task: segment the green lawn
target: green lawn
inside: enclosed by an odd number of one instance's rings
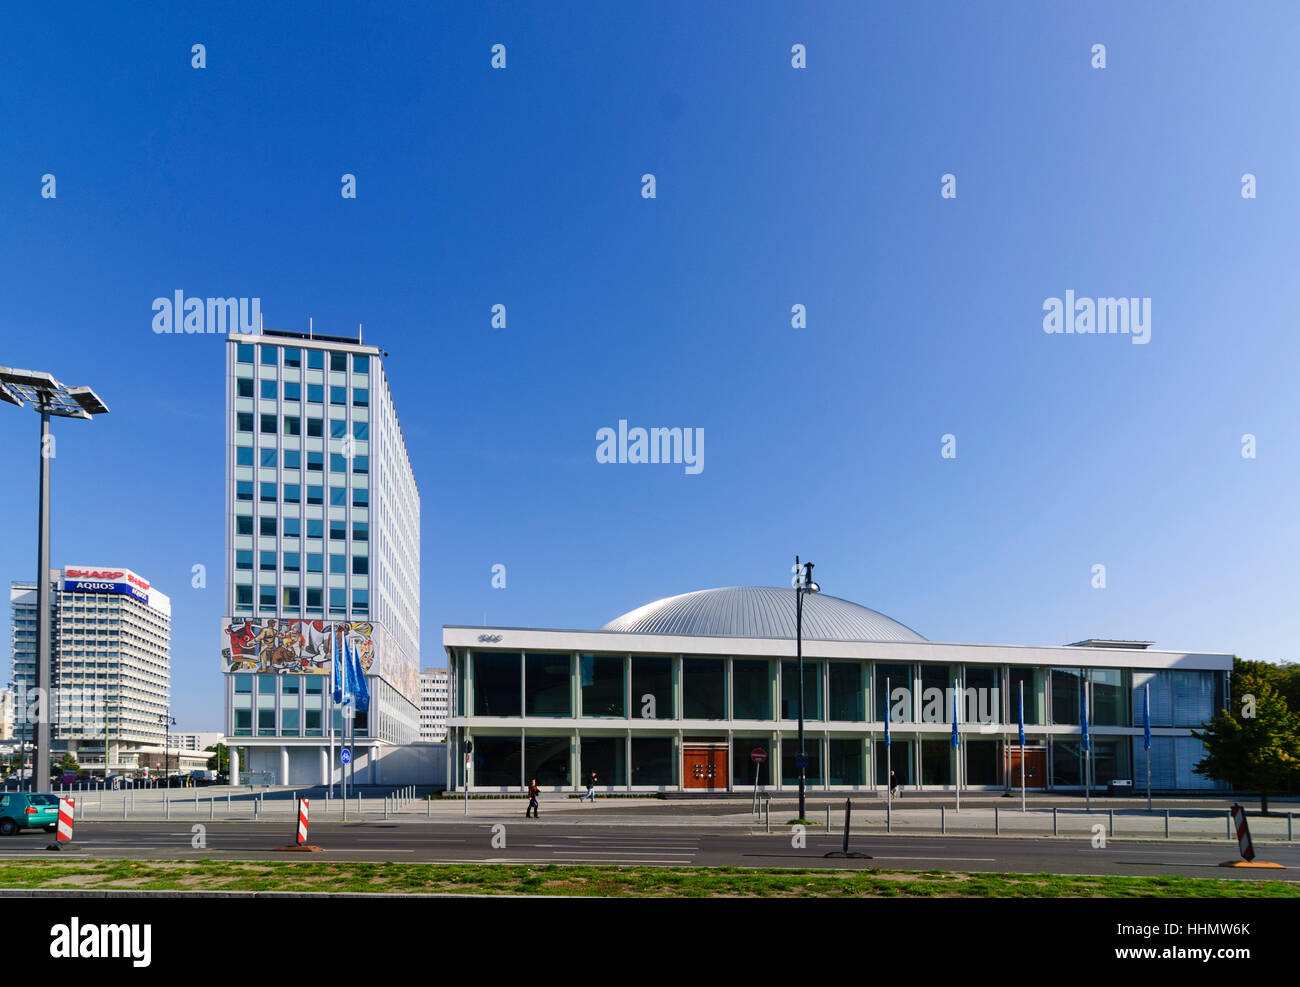
[[[862,870],[558,866],[279,861],[273,862],[158,861],[115,860],[111,861],[7,861],[0,864],[0,887],[169,890],[306,891],[568,895],[631,897],[691,896],[696,897],[1176,897],[1300,897],[1300,883],[1169,877],[1111,877]]]

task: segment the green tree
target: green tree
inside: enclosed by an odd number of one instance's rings
[[[1268,815],[1268,795],[1284,789],[1289,782],[1300,776],[1300,717],[1291,711],[1282,695],[1262,676],[1244,672],[1236,685],[1235,700],[1236,710],[1224,710],[1207,725],[1205,731],[1193,731],[1193,735],[1205,745],[1206,755],[1194,768],[1196,773],[1260,793],[1262,814]]]
[[[79,762],[73,753],[69,751],[65,751],[58,761],[53,764],[53,774],[58,776],[67,771],[79,771]]]
[[[214,756],[207,761],[207,769],[216,771],[220,773],[228,773],[230,760],[229,752],[229,748],[225,745],[219,743],[204,750],[213,752]]]

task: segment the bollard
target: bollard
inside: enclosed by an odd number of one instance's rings
[[[1110,808],[1108,811],[1108,834],[1112,839],[1114,836],[1114,809]]]
[[[1288,814],[1288,837],[1287,835],[1288,842],[1292,842],[1294,838],[1293,834],[1294,812]]]
[[[426,807],[427,811],[426,813],[427,817],[431,818],[431,813],[432,799],[426,799]]]
[[[385,797],[383,802],[384,810],[384,818],[388,820],[389,814],[389,797]]]
[[[362,795],[359,791],[357,794],[357,809],[359,814],[363,811],[362,806]]]
[[[1167,840],[1170,834],[1170,809],[1164,809],[1164,835]]]
[[[199,810],[199,797],[198,792],[196,787],[194,797],[194,812],[197,817]]]
[[[1235,835],[1233,821],[1231,811],[1229,811],[1227,815],[1227,838],[1230,840],[1235,840]]]
[[[1000,835],[1000,824],[999,807],[995,804],[994,809],[995,835]]]
[[[170,802],[166,795],[164,799],[165,817],[168,820],[170,820]]]
[[[227,795],[227,813],[230,814],[231,808],[231,794],[228,790]]]
[[[124,790],[122,794],[122,817],[125,821],[128,817],[128,812],[127,794]]]
[[[829,803],[826,807],[826,832],[829,833],[831,829],[831,815]]]
[[[946,836],[946,806],[942,805],[940,806],[941,826],[941,834]]]
[[[215,817],[214,812],[215,814],[214,804],[215,806],[215,800],[213,797],[209,797],[209,804],[210,810],[209,817],[212,821]]]
[[[766,822],[766,827],[767,833],[771,833],[770,822],[770,797],[765,803],[764,809]]]
[[[1054,806],[1052,810],[1053,818],[1053,836],[1059,836],[1058,817],[1058,809]]]

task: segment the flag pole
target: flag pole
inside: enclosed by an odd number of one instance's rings
[[[332,707],[329,711],[330,731],[329,736],[329,761],[327,770],[328,774],[329,796],[333,797],[334,788],[333,775],[333,768],[335,752],[335,739]],[[330,691],[332,692],[333,685],[335,656],[334,639],[331,633],[331,651],[330,655],[331,665],[331,674]]]
[[[955,807],[956,811],[960,812],[960,794],[961,782],[960,759],[960,742],[958,730],[958,706],[960,695],[958,678],[954,678],[952,721],[952,745],[954,753],[954,771]]]
[[[886,679],[885,727],[886,768],[887,802],[887,830],[892,829],[892,792],[893,782],[892,775],[891,740],[889,724],[890,718],[890,678]]]
[[[1151,788],[1151,759],[1149,689],[1149,682],[1144,685],[1144,744],[1146,753],[1147,771],[1147,806],[1149,813],[1152,809]]]
[[[1086,677],[1081,677],[1080,685],[1081,691],[1081,734],[1083,746],[1084,760],[1085,806],[1086,811],[1090,811],[1090,741],[1087,722],[1088,711],[1087,694],[1087,682]]]
[[[1022,813],[1026,812],[1026,786],[1025,753],[1024,723],[1023,710],[1023,688],[1024,682],[1022,678],[1019,682],[1019,724],[1020,758],[1021,792]]]

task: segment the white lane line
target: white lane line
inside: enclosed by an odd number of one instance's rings
[[[552,856],[556,857],[607,858],[621,859],[632,858],[670,858],[684,860],[691,860],[693,855],[683,854],[647,853],[634,852],[630,853],[624,852],[605,852],[601,851],[584,853],[558,851]]]
[[[875,859],[914,860],[960,861],[993,862],[999,858],[956,857],[926,856],[908,856],[886,855],[875,854]]]

